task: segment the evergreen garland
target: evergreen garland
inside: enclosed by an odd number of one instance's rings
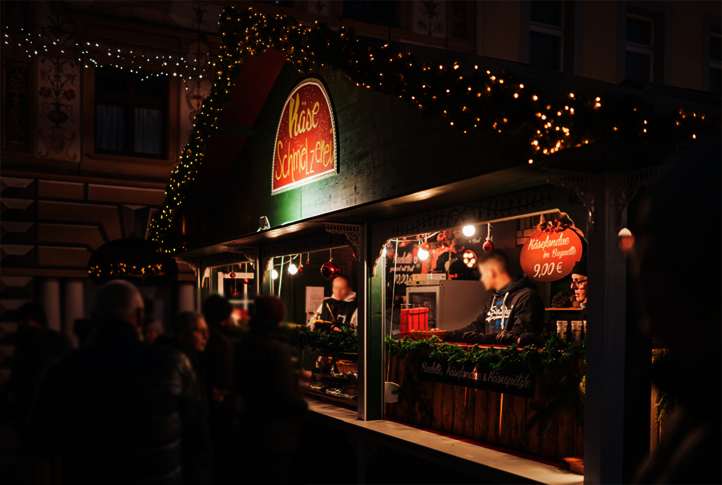
[[[322,352],[325,355],[334,355],[345,352],[353,353],[357,351],[358,341],[358,335],[350,326],[346,326],[337,331],[324,332],[326,331],[312,330],[310,327],[303,325],[296,327],[297,334],[293,338],[294,342],[298,342],[301,347],[308,346],[313,350]]]
[[[512,72],[496,73],[456,62],[432,65],[417,62],[411,54],[389,45],[373,47],[358,39],[352,29],[331,30],[323,23],[305,27],[291,17],[281,14],[267,16],[250,8],[241,11],[226,6],[218,22],[223,39],[218,60],[213,66],[216,77],[210,95],[203,103],[187,145],[182,152],[179,163],[171,175],[163,207],[149,226],[150,239],[160,244],[165,252],[187,249],[183,244],[177,245],[169,239],[168,232],[202,164],[205,151],[217,127],[219,116],[227,105],[244,58],[248,55],[260,55],[270,48],[283,52],[288,62],[304,74],[326,67],[340,71],[359,87],[397,97],[426,116],[446,119],[450,125],[462,131],[491,137],[502,146],[527,147],[529,162],[560,150],[602,140],[635,141],[677,148],[696,138],[697,133],[719,125],[719,117],[711,121],[701,114],[679,111],[672,114],[662,114],[635,98],[606,98],[576,95],[572,91],[559,100],[520,82]]]

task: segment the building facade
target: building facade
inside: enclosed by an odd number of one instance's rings
[[[658,84],[698,92],[720,93],[720,6],[718,2],[630,1],[411,1],[407,2],[289,0],[272,2],[143,2],[3,2],[4,46],[2,60],[2,246],[0,300],[0,381],[8,376],[14,338],[13,310],[32,298],[45,303],[52,327],[71,335],[74,320],[89,316],[93,290],[88,281],[88,259],[100,245],[121,238],[146,238],[148,222],[163,202],[169,175],[188,140],[195,117],[211,89],[220,42],[217,18],[227,3],[242,8],[251,6],[266,14],[282,11],[307,25],[324,21],[331,29],[350,28],[373,43],[393,43],[411,51],[420,46],[497,59],[653,91]],[[179,308],[193,308],[194,277],[190,268],[181,264],[184,298],[179,298]],[[148,290],[149,312],[162,321],[178,310]]]

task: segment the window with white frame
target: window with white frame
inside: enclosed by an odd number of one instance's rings
[[[652,18],[636,15],[628,14],[626,19],[625,72],[626,79],[641,82],[651,82],[653,78],[654,46],[654,21]]]
[[[722,36],[718,28],[717,31],[710,32],[709,41],[709,91],[716,94],[722,94]]]
[[[564,2],[551,0],[531,0],[530,5],[529,61],[533,66],[563,71],[564,21]]]

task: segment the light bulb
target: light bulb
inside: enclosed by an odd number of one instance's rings
[[[294,275],[297,274],[298,270],[297,266],[294,264],[292,263],[289,265],[288,272],[290,275]]]
[[[423,249],[419,249],[418,254],[419,259],[423,261],[427,260],[429,257],[429,253],[427,250]]]
[[[277,279],[279,275],[277,271],[274,268],[271,273],[271,276],[273,280]]]
[[[474,225],[467,225],[463,227],[463,233],[465,236],[470,237],[474,235],[476,231],[476,229]]]

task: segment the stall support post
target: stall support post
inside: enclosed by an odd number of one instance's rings
[[[358,249],[359,266],[357,287],[358,315],[358,359],[359,381],[358,419],[366,421],[383,419],[383,391],[384,387],[383,370],[383,320],[382,316],[383,294],[383,272],[378,270],[376,276],[372,276],[375,257],[373,248],[369,248],[368,227],[365,223],[361,228],[361,234]]]
[[[618,182],[612,173],[603,173],[598,175],[597,183],[594,191],[593,222],[590,226],[588,263],[589,273],[589,311],[587,337],[587,357],[585,427],[585,484],[609,483],[623,483],[623,464],[625,459],[624,432],[626,317],[626,287],[627,271],[626,258],[617,246],[618,242],[617,232],[626,208],[618,211]]]

